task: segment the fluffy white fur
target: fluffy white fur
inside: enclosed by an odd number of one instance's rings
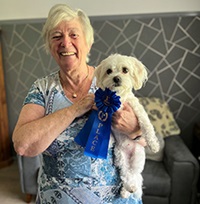
[[[95,71],[95,75],[97,79],[97,86],[104,90],[106,87],[117,93],[120,97],[122,105],[125,101],[129,103],[133,109],[138,119],[138,121],[142,131],[142,136],[145,138],[148,145],[153,152],[159,151],[159,143],[155,134],[154,129],[150,121],[146,112],[143,107],[133,93],[133,89],[137,90],[141,88],[147,79],[147,71],[144,65],[140,61],[133,57],[118,54],[114,54],[102,61]],[[120,170],[120,177],[122,181],[121,196],[126,199],[132,193],[134,193],[135,197],[140,198],[142,197],[142,191],[143,179],[141,174],[144,168],[145,160],[145,151],[144,147],[139,144],[134,140],[130,139],[127,135],[122,134],[113,129],[113,133],[116,141],[115,150],[115,164]]]

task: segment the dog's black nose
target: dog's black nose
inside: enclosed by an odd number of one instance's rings
[[[114,82],[116,86],[119,86],[121,83],[121,78],[119,76],[115,76],[113,79]]]

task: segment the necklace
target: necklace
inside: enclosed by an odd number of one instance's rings
[[[73,99],[74,97],[74,99],[78,97],[78,94],[77,94],[80,90],[79,88],[76,92],[72,92],[67,89],[64,90],[68,91],[72,96]],[[89,67],[87,64],[87,74],[85,78],[83,79],[81,83],[82,83],[88,78],[89,74]],[[63,86],[63,90],[65,88],[64,83],[64,82],[61,77],[60,75],[60,79]]]

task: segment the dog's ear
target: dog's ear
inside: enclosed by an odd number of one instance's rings
[[[143,63],[137,59],[133,57],[130,58],[132,58],[133,68],[134,66],[133,73],[134,77],[133,84],[133,88],[136,90],[140,89],[147,80],[148,78],[148,74],[147,69]]]

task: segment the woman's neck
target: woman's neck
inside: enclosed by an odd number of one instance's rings
[[[87,65],[88,66],[80,71],[75,70],[66,72],[63,72],[61,69],[59,73],[60,79],[61,84],[66,95],[70,98],[79,98],[85,95],[88,91],[90,87],[92,81],[94,70],[93,68]],[[83,70],[85,71],[81,71]]]
[[[66,71],[66,70],[61,69],[60,71],[60,75],[62,82],[71,84],[72,86],[73,84],[77,86],[78,84],[82,83],[83,80],[89,76],[89,67],[86,63],[85,65],[81,66],[80,67],[69,70]]]

